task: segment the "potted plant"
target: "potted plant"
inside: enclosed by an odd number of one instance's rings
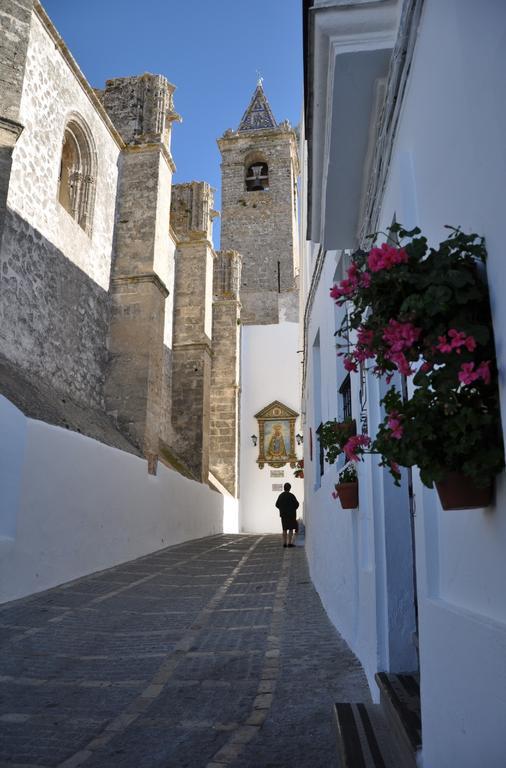
[[[319,429],[318,434],[320,445],[324,448],[326,460],[330,463],[334,463],[336,459],[343,451],[344,446],[348,442],[349,438],[356,435],[356,424],[355,420],[347,420],[340,422],[334,421],[326,421]]]
[[[339,334],[345,341],[344,366],[351,373],[369,361],[373,373],[391,382],[396,379],[382,400],[385,416],[374,441],[362,449],[381,455],[381,464],[389,468],[397,485],[400,479],[399,466],[419,466],[422,483],[429,487],[436,485],[445,509],[485,505],[490,502],[493,479],[504,467],[494,342],[484,267],[486,254],[483,238],[451,228],[450,236],[435,249],[430,247],[418,228],[408,231],[396,224],[390,228],[387,242],[371,249],[354,253],[347,277],[331,289],[331,297],[339,304],[347,303],[348,311]],[[412,378],[413,386],[400,389],[401,377]],[[464,490],[464,499],[452,496],[452,490]]]
[[[297,478],[304,478],[304,459],[302,458],[297,461],[295,470],[294,471],[294,476]]]
[[[341,505],[343,509],[354,509],[358,507],[359,500],[358,489],[358,479],[356,469],[354,464],[348,464],[339,474],[339,482],[335,486],[335,492],[332,494],[334,498],[339,498]]]

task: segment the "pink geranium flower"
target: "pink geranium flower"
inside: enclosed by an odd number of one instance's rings
[[[357,342],[361,345],[367,347],[371,347],[373,343],[374,333],[372,330],[364,328],[362,326],[358,328],[357,335]]]
[[[388,416],[387,422],[387,426],[391,431],[393,438],[397,439],[401,439],[404,429],[402,425],[401,418],[397,411],[392,411]]]
[[[455,350],[459,355],[461,352],[461,348],[465,346],[468,351],[474,351],[477,345],[475,338],[471,335],[467,336],[464,332],[458,331],[455,329],[450,329],[448,332],[448,340],[445,334],[438,337],[439,344],[435,347],[441,352],[447,354]]]
[[[412,347],[421,335],[421,329],[416,327],[411,322],[402,323],[390,318],[388,325],[383,332],[383,338],[390,347],[392,353],[401,352]]]
[[[384,243],[379,247],[372,248],[368,257],[368,266],[371,272],[377,272],[386,269],[390,269],[396,265],[406,262],[408,260],[408,256],[405,250],[396,248]]]
[[[401,351],[397,353],[390,353],[385,355],[389,360],[395,364],[397,368],[400,373],[406,376],[412,375],[413,371],[410,365],[405,356]]]
[[[491,378],[490,365],[490,361],[483,361],[475,370],[475,362],[463,363],[458,374],[458,378],[461,383],[466,386],[471,384],[481,378],[486,385],[490,384]]]
[[[361,273],[360,282],[361,287],[365,288],[369,288],[371,283],[371,276],[369,272],[365,271]]]
[[[352,461],[356,462],[359,461],[359,456],[357,455],[357,451],[370,445],[371,441],[370,437],[366,435],[356,435],[351,437],[350,437],[343,447],[343,451],[348,461]]]
[[[356,264],[357,263],[352,262],[347,271],[347,277],[342,280],[337,284],[334,285],[330,291],[330,297],[336,301],[348,298],[360,287],[369,287],[371,279],[370,275],[366,272],[362,272]]]
[[[343,360],[343,364],[346,371],[351,372],[357,372],[357,366],[353,359],[349,356],[345,356]]]

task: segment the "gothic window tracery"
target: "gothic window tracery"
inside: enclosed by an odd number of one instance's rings
[[[91,235],[96,183],[96,154],[91,133],[84,122],[77,117],[71,117],[67,122],[64,133],[60,165],[58,192],[58,199],[60,203],[86,233]]]
[[[269,181],[268,166],[266,162],[258,161],[248,165],[246,172],[246,191],[267,191],[269,188]]]

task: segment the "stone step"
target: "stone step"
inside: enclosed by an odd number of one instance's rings
[[[390,731],[389,726],[380,705],[357,703],[337,703],[334,708],[336,721],[339,762],[339,768],[405,768],[406,766]]]
[[[421,752],[422,742],[419,675],[414,673],[396,674],[381,672],[374,675],[380,691],[380,704],[392,734],[403,757],[405,768],[416,768],[418,758]]]

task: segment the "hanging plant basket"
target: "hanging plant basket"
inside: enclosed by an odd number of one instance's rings
[[[436,482],[436,487],[440,500],[442,506],[444,510],[456,510],[482,508],[489,506],[492,502],[493,492],[493,488],[492,484],[484,487],[477,487],[470,478],[463,474],[458,472],[450,472],[444,481]]]
[[[358,481],[354,482],[350,482],[340,483],[335,485],[336,493],[343,509],[357,509],[359,501]]]

